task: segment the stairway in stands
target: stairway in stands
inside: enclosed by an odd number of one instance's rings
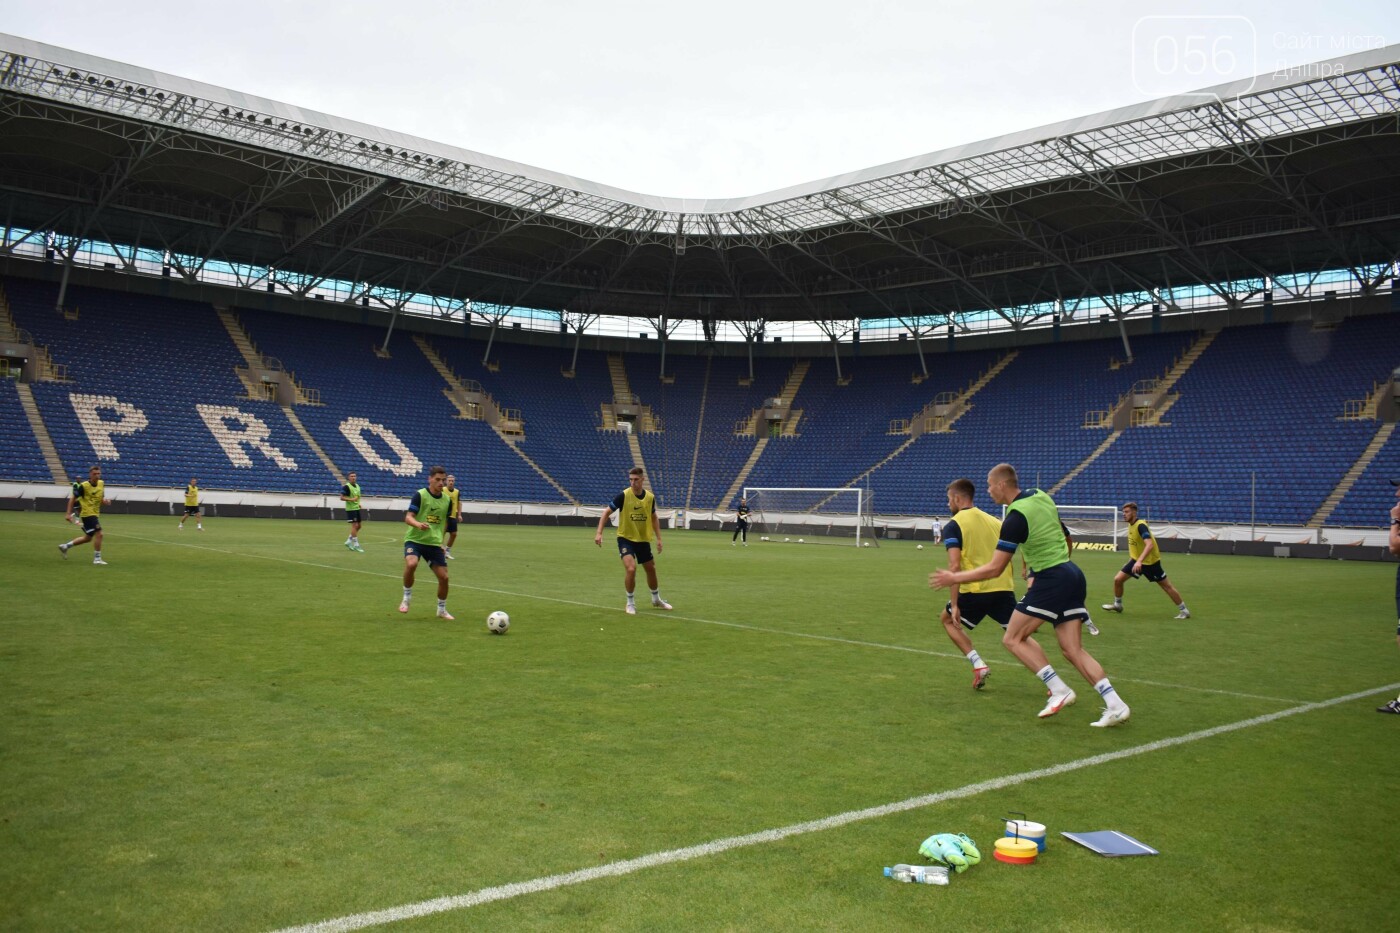
[[[1312,528],[1318,528],[1323,525],[1386,444],[1396,427],[1395,423],[1382,423],[1360,456],[1343,477],[1339,484],[1328,496],[1306,525]]]
[[[54,482],[65,486],[68,482],[60,456],[40,412],[29,384],[17,381],[15,387],[17,396]],[[42,381],[67,381],[66,374],[54,364],[46,348],[35,347],[29,334],[19,328],[14,322],[4,290],[0,286],[0,342],[21,344],[30,346],[37,357],[38,378]]]
[[[931,418],[934,424],[932,431],[942,433],[951,432],[955,422],[971,409],[971,399],[1016,359],[1020,351],[1012,350],[1006,354],[978,378],[963,392],[951,398],[946,397],[952,393],[942,393],[926,406],[911,422],[924,425]],[[935,415],[935,408],[941,405],[946,406],[945,413],[941,415]],[[912,431],[913,436],[917,437],[919,431]]]
[[[1116,440],[1122,435],[1123,431],[1115,429],[1086,458],[1047,491],[1051,496],[1055,495],[1109,449]]]
[[[753,468],[769,442],[769,438],[765,436],[758,439],[753,451],[718,505],[717,510],[724,511],[729,509],[735,497],[743,486]]]
[[[1189,347],[1153,388],[1153,394],[1156,400],[1151,411],[1146,413],[1140,418],[1135,411],[1133,419],[1134,426],[1148,427],[1163,426],[1162,418],[1180,397],[1178,393],[1171,393],[1172,389],[1210,345],[1220,333],[1220,329],[1216,328],[1205,332]]]
[[[713,360],[712,356],[706,358],[705,374],[702,386],[698,413],[695,439],[685,501],[685,510],[689,513],[695,482],[695,478],[702,441],[706,406]]]

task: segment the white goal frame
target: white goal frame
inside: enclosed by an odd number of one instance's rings
[[[769,536],[781,535],[784,523],[800,529],[822,526],[823,543],[833,543],[832,539],[849,537],[844,531],[850,528],[850,539],[855,547],[880,546],[874,531],[872,503],[873,497],[870,490],[860,487],[746,487],[742,491],[743,498],[747,500],[754,517],[750,524],[761,525]],[[824,512],[817,511],[837,497],[848,499],[854,498],[854,511]],[[795,494],[803,498],[810,504],[779,501],[784,497]]]
[[[1112,551],[1122,550],[1119,545],[1120,538],[1126,534],[1120,507],[1104,505],[1061,505],[1057,503],[1056,507],[1059,513],[1061,521],[1070,529],[1071,535],[1077,540],[1085,533],[1099,534],[1099,532],[1085,532],[1082,522],[1089,521],[1097,522],[1111,527]],[[1007,507],[1003,505],[1002,512],[1003,521],[1007,513]],[[1109,527],[1105,527],[1103,531],[1107,532]]]

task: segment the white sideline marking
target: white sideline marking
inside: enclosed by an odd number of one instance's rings
[[[583,869],[380,910],[361,913],[279,930],[275,933],[341,933],[543,892],[602,878],[620,876],[663,865],[682,862],[804,834],[818,832],[972,796],[1168,748],[1400,689],[1400,682],[1292,708],[1052,766],[1000,777],[945,791],[768,830],[650,854],[587,869]]]
[[[963,655],[956,653],[759,626],[748,624],[668,613],[666,618],[763,633],[960,660],[965,660]],[[244,552],[180,541],[170,541],[122,532],[119,536],[165,546],[204,550],[234,556],[399,580],[399,574],[305,561],[270,555]],[[622,612],[620,608],[555,597],[483,587],[465,583],[453,583],[453,587],[515,598],[553,602],[601,611]],[[1167,688],[1283,703],[1298,703],[1298,698],[1285,698],[1218,689],[1129,678],[1116,678],[1122,683],[1134,683]],[[994,658],[987,663],[1021,668],[1019,661]],[[21,522],[37,527],[36,522]]]

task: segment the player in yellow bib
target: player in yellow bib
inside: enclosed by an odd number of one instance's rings
[[[994,579],[1007,570],[1017,550],[1022,550],[1035,581],[1016,605],[1002,643],[1043,682],[1050,695],[1038,718],[1049,718],[1077,701],[1076,693],[1059,677],[1033,635],[1042,623],[1050,621],[1063,655],[1093,687],[1106,705],[1101,718],[1090,725],[1100,728],[1117,726],[1129,720],[1130,710],[1110,682],[1101,664],[1081,645],[1082,624],[1089,614],[1085,606],[1086,581],[1081,570],[1071,561],[1057,507],[1050,496],[1042,490],[1021,491],[1015,469],[1005,462],[992,468],[987,477],[987,489],[991,500],[1008,508],[991,559],[974,569],[937,571],[930,580],[936,588]]]
[[[197,530],[202,531],[202,521],[200,505],[200,490],[197,477],[192,477],[184,492],[184,513],[177,528],[182,530],[186,520],[192,515],[196,518]]]
[[[982,689],[990,673],[989,668],[974,648],[968,634],[986,617],[991,617],[1005,631],[1017,606],[1010,562],[1000,572],[990,579],[951,585],[949,599],[940,620],[949,637],[972,664],[974,674],[973,689]],[[946,490],[950,519],[941,528],[941,538],[948,555],[948,569],[955,572],[980,566],[991,561],[997,547],[1001,522],[975,506],[975,487],[970,479],[962,478],[949,483]],[[935,587],[934,574],[930,574],[929,587]]]
[[[101,467],[95,464],[90,470],[88,480],[78,485],[66,505],[65,523],[72,520],[75,506],[79,508],[84,535],[57,546],[65,560],[69,550],[74,547],[92,541],[94,546],[93,565],[106,566],[101,553],[103,534],[100,519],[101,508],[112,503],[106,496]]]
[[[629,488],[618,495],[600,517],[594,542],[601,548],[604,529],[613,513],[618,512],[617,540],[620,556],[623,563],[627,614],[635,614],[635,582],[637,565],[641,564],[646,573],[653,607],[670,611],[673,607],[660,596],[658,580],[650,543],[655,540],[657,554],[663,551],[655,495],[644,487],[644,469],[634,466],[629,472]]]
[[[446,478],[445,492],[450,496],[449,510],[446,527],[446,535],[444,552],[447,560],[454,560],[452,549],[458,534],[458,525],[460,514],[460,490],[456,486],[455,475],[449,474]]]
[[[1138,520],[1139,511],[1136,502],[1127,502],[1122,507],[1122,512],[1128,527],[1129,560],[1114,577],[1114,599],[1112,603],[1102,605],[1103,609],[1119,613],[1123,611],[1122,600],[1125,582],[1130,578],[1137,579],[1141,577],[1158,584],[1179,609],[1176,619],[1191,619],[1191,614],[1180,594],[1169,581],[1161,562],[1160,550],[1146,522]]]

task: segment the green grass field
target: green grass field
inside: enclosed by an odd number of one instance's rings
[[[610,539],[600,552],[589,530],[464,526],[453,565],[452,624],[434,619],[431,577],[422,570],[411,615],[398,615],[401,525],[366,524],[363,555],[342,549],[342,524],[224,519],[176,532],[176,518],[109,517],[104,568],[92,567],[90,547],[62,561],[54,545],[72,535],[56,514],[0,513],[0,582],[8,611],[0,629],[0,923],[6,930],[273,930],[468,894],[453,910],[390,923],[392,930],[921,929],[1393,930],[1398,718],[1374,713],[1400,682],[1390,565],[1170,555],[1166,565],[1196,616],[1184,622],[1155,585],[1130,583],[1124,615],[1096,614],[1104,634],[1087,641],[1134,712],[1120,729],[1090,729],[1098,699],[1059,656],[1047,627],[1039,637],[1081,701],[1051,720],[1036,720],[1045,691],[984,629],[972,637],[994,674],[982,693],[933,617],[941,602],[925,585],[943,550],[890,541],[879,550],[772,544],[731,549],[728,534],[670,531],[657,566],[673,611],[624,615],[620,565]],[[920,840],[939,831],[967,832],[982,846],[985,861],[944,888],[893,884],[881,867],[917,858]],[[995,863],[990,849],[1009,810],[1050,826],[1050,849],[1031,867]],[[1120,829],[1161,850],[1155,858],[1103,859],[1058,837],[1060,830]],[[1123,555],[1080,553],[1097,606]],[[512,614],[509,635],[489,636],[483,618],[496,608]],[[842,815],[928,795],[944,797],[851,820]],[[684,850],[811,822],[801,831]],[[555,877],[594,868],[576,884]]]

